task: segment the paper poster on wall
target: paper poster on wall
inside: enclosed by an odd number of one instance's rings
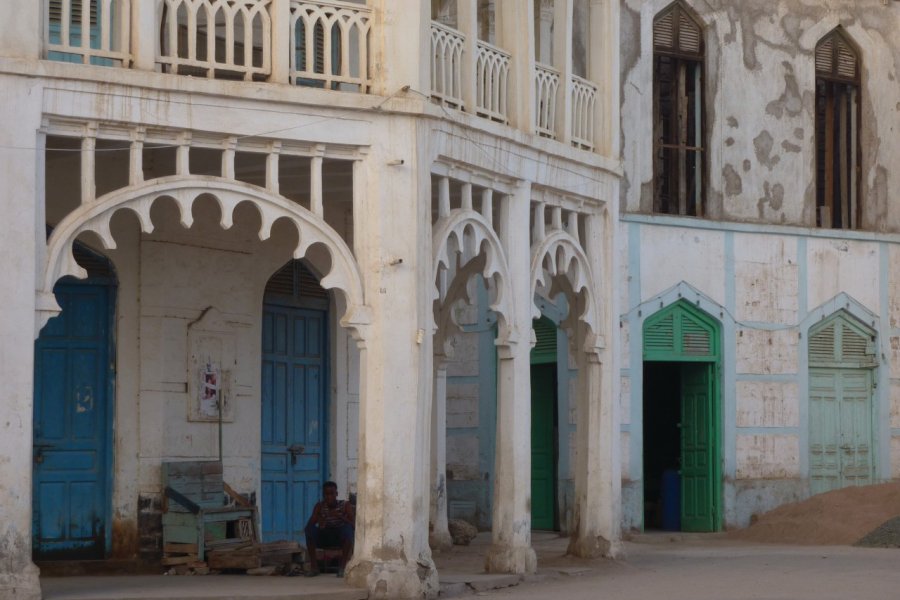
[[[216,309],[210,308],[195,322],[188,326],[188,347],[189,351],[187,368],[188,382],[188,421],[215,422],[221,420],[225,422],[234,422],[234,411],[232,393],[235,384],[233,380],[236,370],[236,337],[231,325],[224,320]]]
[[[204,417],[219,417],[219,399],[220,383],[221,379],[219,365],[215,363],[206,363],[205,367],[199,372],[199,397],[200,414]]]

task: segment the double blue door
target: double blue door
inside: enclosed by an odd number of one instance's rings
[[[316,502],[320,499],[325,467],[325,400],[326,312],[271,304],[264,306],[262,352],[262,474],[261,490],[262,534],[265,541],[286,540],[302,541],[304,526]]]
[[[63,311],[47,323],[35,344],[33,468],[33,543],[35,556],[40,559],[67,559],[102,558],[109,544],[111,414],[110,399],[113,371],[111,365],[110,332],[113,286],[103,283],[60,283],[55,288],[56,297]]]

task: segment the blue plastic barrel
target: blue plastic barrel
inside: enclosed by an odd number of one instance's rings
[[[662,507],[662,529],[668,531],[680,531],[681,527],[680,516],[680,507],[681,501],[680,486],[681,488],[680,475],[676,469],[668,469],[663,472],[662,479],[661,493]]]

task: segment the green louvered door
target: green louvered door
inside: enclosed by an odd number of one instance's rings
[[[721,527],[720,421],[717,374],[720,357],[719,325],[705,313],[686,302],[680,301],[645,320],[643,331],[643,356],[645,361],[676,363],[680,364],[680,423],[671,425],[679,427],[680,445],[681,529],[685,531],[715,531]]]
[[[873,444],[872,405],[874,386],[874,368],[877,364],[873,334],[845,313],[840,313],[811,331],[809,345],[810,366],[809,375],[809,456],[811,493],[816,494],[848,486],[872,484],[874,467],[872,451]]]
[[[687,363],[682,365],[681,375],[681,526],[683,531],[715,531],[713,437],[711,432],[712,394],[709,363]]]
[[[537,342],[531,353],[531,405],[532,409],[531,422],[531,485],[532,529],[539,530],[554,530],[556,523],[556,412],[557,408],[556,389],[557,346],[556,341],[557,326],[550,320],[544,317],[534,322],[534,326]]]

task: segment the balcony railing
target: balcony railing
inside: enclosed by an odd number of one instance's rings
[[[594,118],[597,93],[597,85],[573,74],[572,79],[572,92],[571,103],[572,125],[571,136],[573,145],[586,150],[594,150],[595,128]]]
[[[355,90],[363,93],[367,92],[371,84],[368,65],[368,45],[371,15],[371,10],[364,6],[333,1],[323,2],[291,0],[290,35],[291,52],[290,82],[333,89]]]
[[[476,68],[476,114],[504,123],[508,122],[508,82],[511,57],[508,53],[483,41],[479,41],[477,45]]]
[[[432,98],[445,105],[463,109],[462,74],[462,60],[465,38],[460,32],[436,22],[431,22],[431,45],[432,49],[431,64],[431,88]]]
[[[232,0],[225,2],[218,0],[163,0],[160,50],[157,60],[165,72],[227,79],[264,80],[271,74],[271,18],[269,12],[272,0]]]
[[[560,79],[559,72],[547,66],[540,64],[535,64],[535,94],[536,98],[535,111],[535,125],[537,133],[542,136],[550,138],[556,138],[556,105]]]
[[[95,65],[114,66],[127,65],[130,59],[128,34],[130,17],[130,0],[44,0],[46,18],[44,22],[45,56],[51,60]]]

